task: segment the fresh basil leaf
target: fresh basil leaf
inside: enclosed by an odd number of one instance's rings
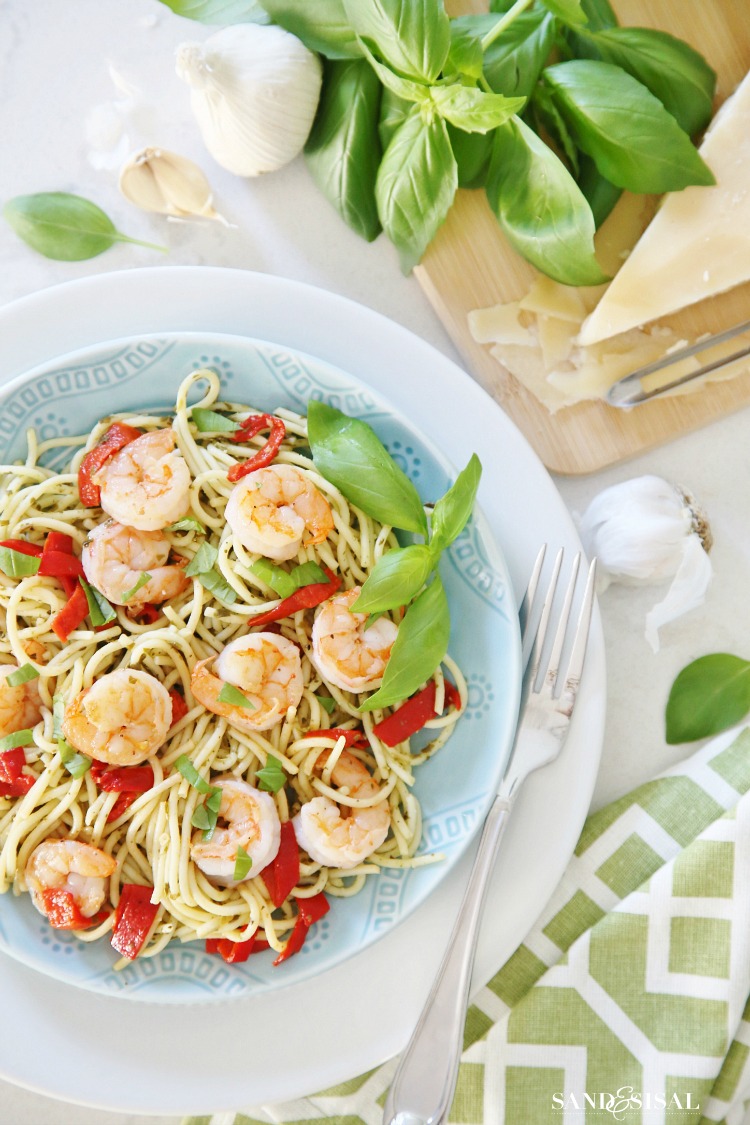
[[[309,561],[292,568],[291,575],[297,589],[310,585],[321,583],[327,583],[331,580],[321,566],[313,561]]]
[[[485,50],[484,63],[485,78],[492,89],[507,96],[530,96],[534,90],[554,45],[556,33],[556,22],[552,15],[539,7],[520,14],[508,28]]]
[[[600,173],[591,158],[583,154],[579,154],[578,162],[579,168],[577,179],[578,185],[591,208],[597,230],[612,211],[622,194],[622,189],[613,184]]]
[[[117,616],[116,611],[104,596],[84,579],[79,577],[79,582],[84,590],[88,604],[89,612],[89,618],[93,627],[96,628],[115,620]]]
[[[458,183],[457,168],[444,122],[439,118],[428,123],[423,118],[419,107],[415,106],[395,134],[385,153],[378,172],[376,194],[379,216],[385,232],[398,250],[402,269],[406,274],[419,262],[437,230],[444,221],[453,202]]]
[[[533,96],[531,106],[534,116],[535,131],[541,135],[539,124],[547,133],[558,152],[566,161],[577,181],[579,177],[580,165],[578,151],[571,137],[567,126],[554,101],[548,88],[539,82]]]
[[[588,31],[598,31],[605,28],[617,26],[618,20],[609,0],[581,0],[581,6],[586,16]]]
[[[185,517],[168,526],[165,530],[175,532],[185,530],[190,530],[200,534],[206,534],[206,529],[204,525],[194,517]]]
[[[484,186],[491,158],[493,143],[492,133],[467,133],[455,128],[449,122],[446,129],[457,166],[458,186],[471,189]]]
[[[411,108],[411,103],[395,94],[392,90],[384,86],[382,94],[378,129],[382,151],[386,150],[396,131],[405,120]]]
[[[521,111],[525,103],[525,98],[507,98],[500,94],[489,93],[470,87],[455,84],[446,86],[435,86],[430,94],[439,114],[454,126],[467,132],[485,133],[508,120],[512,115]]]
[[[382,87],[373,69],[365,59],[329,62],[325,65],[322,91],[315,120],[305,148],[306,162],[315,183],[349,226],[369,242],[378,236],[381,228],[377,213],[374,188],[381,152],[378,127]]]
[[[451,40],[448,57],[445,66],[445,73],[450,74],[456,73],[478,81],[483,76],[484,56],[480,39],[468,26],[462,26],[460,20],[453,19],[450,24]]]
[[[200,572],[197,576],[198,580],[203,587],[226,605],[233,605],[237,598],[236,591],[229,585],[223,577],[213,566],[210,570]]]
[[[640,193],[660,193],[681,189],[693,184],[714,184],[714,177],[685,133],[656,97],[634,78],[618,67],[606,62],[578,59],[548,67],[543,73],[578,147],[591,156],[600,172],[615,185]]]
[[[256,776],[258,780],[260,789],[269,792],[276,793],[283,787],[286,781],[286,776],[280,761],[269,753],[267,757],[265,766],[258,770]]]
[[[249,568],[251,572],[282,598],[288,598],[298,587],[292,576],[281,567],[263,558],[259,558]]]
[[[333,713],[337,705],[336,700],[329,696],[321,696],[319,694],[316,698],[320,704],[329,715]]]
[[[269,18],[257,0],[160,0],[177,15],[204,23],[225,26],[246,22],[268,24]]]
[[[191,411],[190,417],[199,432],[234,432],[240,428],[238,423],[229,418],[226,414],[222,414],[208,409],[194,407]]]
[[[96,205],[80,196],[61,192],[50,192],[15,197],[4,205],[4,216],[18,236],[37,252],[51,259],[70,261],[84,260],[100,255],[118,241],[167,252],[165,248],[131,238],[119,232],[106,214]]]
[[[233,878],[233,882],[240,882],[246,879],[252,868],[252,859],[243,846],[240,844],[237,849]]]
[[[379,709],[408,698],[432,675],[446,654],[450,632],[450,618],[447,600],[440,576],[436,575],[430,586],[419,595],[407,610],[401,624],[379,689],[360,706],[361,712]]]
[[[276,24],[295,35],[310,49],[332,59],[351,58],[358,57],[361,53],[357,38],[347,17],[342,0],[294,0],[261,0],[262,5]]]
[[[481,463],[477,455],[473,454],[467,465],[459,474],[453,485],[434,505],[431,521],[430,551],[434,554],[440,552],[449,546],[459,535],[470,518],[475,501],[482,471]]]
[[[63,696],[59,694],[53,695],[53,736],[56,740],[64,737],[62,724],[65,712],[65,700]]]
[[[258,708],[233,684],[224,682],[220,691],[218,698],[220,702],[225,703],[232,706],[254,710]]]
[[[204,795],[210,794],[213,790],[209,783],[203,779],[189,757],[185,753],[175,761],[175,766],[182,776],[191,786]]]
[[[679,673],[672,686],[666,707],[666,739],[669,745],[694,741],[723,731],[741,720],[750,710],[750,662],[730,654],[718,653],[702,657],[692,662]]]
[[[32,556],[8,547],[0,547],[0,569],[6,576],[15,578],[35,575],[38,571],[41,561],[39,557]]]
[[[436,563],[435,554],[424,544],[414,544],[401,548],[397,548],[382,555],[363,585],[359,596],[350,608],[356,612],[368,614],[377,614],[407,604],[419,593]]]
[[[80,778],[90,769],[92,762],[90,758],[77,752],[75,748],[69,744],[65,738],[58,738],[57,745],[61,760],[68,773],[75,778]]]
[[[565,285],[595,285],[607,280],[594,255],[594,219],[588,204],[572,176],[552,150],[520,119],[515,118],[495,132],[493,153],[486,190],[489,202],[511,244],[527,260],[542,272]]]
[[[337,409],[319,401],[310,401],[308,408],[308,435],[316,469],[333,484],[355,505],[380,522],[408,531],[427,535],[427,523],[422,502],[414,485],[396,464],[370,426],[363,421],[349,417]]]
[[[379,59],[375,53],[375,45],[369,41],[364,39],[360,41],[362,50],[368,63],[375,73],[385,88],[403,100],[424,105],[429,103],[431,88],[419,82],[396,73],[388,64]]]
[[[185,575],[191,577],[198,576],[211,570],[216,562],[218,557],[218,550],[208,542],[203,542],[185,569]]]
[[[693,135],[703,130],[711,119],[716,82],[716,74],[700,53],[683,41],[665,32],[648,28],[626,27],[614,27],[592,34],[582,33],[582,43],[578,54],[587,58],[597,58],[620,67],[644,85],[667,109],[686,133]]]
[[[444,65],[450,48],[450,24],[441,0],[373,0],[365,4],[360,0],[343,0],[348,19],[359,38],[372,41],[381,57],[394,69],[404,75],[428,83],[436,81]]]
[[[146,572],[142,572],[135,584],[121,595],[122,602],[126,603],[141,589],[151,580],[152,575]]]
[[[574,26],[580,26],[586,24],[587,18],[581,4],[581,0],[541,0],[541,2],[548,11],[563,23]]]
[[[11,673],[6,678],[6,683],[12,687],[19,686],[39,677],[40,673],[32,664],[26,663]]]
[[[0,752],[5,752],[20,747],[31,745],[34,743],[33,730],[29,729],[22,729],[9,734],[0,738]]]

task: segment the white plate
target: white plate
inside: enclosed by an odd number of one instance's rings
[[[121,972],[112,970],[117,957],[108,941],[82,943],[73,931],[54,931],[25,895],[0,897],[0,950],[61,981],[128,999],[182,1004],[253,995],[290,986],[328,969],[372,944],[408,916],[448,875],[476,833],[497,790],[513,738],[520,691],[520,637],[510,579],[485,517],[477,511],[442,561],[441,570],[453,621],[450,649],[469,687],[467,709],[445,748],[416,771],[415,793],[422,808],[422,850],[441,852],[444,861],[412,870],[383,870],[353,898],[331,899],[329,915],[314,929],[298,955],[276,968],[270,950],[232,967],[204,951],[204,942],[171,944],[152,958],[137,958]],[[427,502],[444,494],[457,473],[411,420],[399,414],[374,390],[330,364],[296,350],[238,336],[205,332],[181,332],[152,336],[139,335],[82,348],[40,366],[0,388],[0,463],[9,464],[25,457],[29,424],[46,440],[87,431],[104,415],[135,410],[160,414],[169,409],[186,374],[209,366],[221,376],[222,397],[269,412],[284,408],[306,412],[309,399],[321,399],[369,422]],[[61,469],[71,457],[70,447],[57,447],[44,463]],[[205,384],[196,389],[191,402],[205,394]]]
[[[470,859],[468,854],[446,881],[406,922],[364,953],[313,980],[269,994],[193,1009],[144,1006],[71,988],[0,956],[0,991],[15,1034],[0,1037],[0,1076],[61,1100],[138,1113],[199,1114],[298,1097],[336,1083],[385,1061],[404,1047],[424,1001],[457,910]],[[574,525],[541,462],[497,405],[458,367],[408,331],[365,308],[329,293],[274,277],[224,269],[178,268],[138,270],[89,278],[39,293],[0,310],[3,376],[8,377],[86,345],[132,334],[201,330],[256,336],[313,354],[368,382],[419,425],[453,464],[463,464],[475,449],[485,468],[479,499],[505,554],[517,594],[521,592],[540,542],[579,549]],[[479,943],[474,980],[477,987],[489,979],[528,932],[567,865],[589,805],[601,751],[605,702],[604,648],[600,622],[596,614],[579,702],[564,752],[557,762],[529,780],[515,809],[492,884]]]

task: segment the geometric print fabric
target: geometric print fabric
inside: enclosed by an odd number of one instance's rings
[[[446,1125],[750,1125],[750,729],[716,738],[678,766],[590,816],[562,882],[529,937],[473,1000],[468,1014],[458,1088]],[[183,1125],[328,1122],[332,1125],[382,1125],[383,1104],[396,1064],[394,1060],[368,1074],[300,1101],[184,1121]]]

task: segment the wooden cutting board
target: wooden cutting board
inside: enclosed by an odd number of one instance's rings
[[[473,375],[496,398],[525,435],[549,469],[562,474],[584,474],[629,457],[695,429],[750,403],[750,363],[743,373],[724,382],[711,383],[688,394],[664,397],[626,411],[591,400],[551,413],[490,354],[488,346],[476,343],[468,330],[467,313],[473,309],[518,299],[527,292],[535,272],[507,243],[481,191],[459,190],[453,207],[415,274]],[[622,25],[657,27],[685,40],[702,52],[718,74],[716,108],[732,91],[750,68],[750,6],[743,0],[613,0]],[[713,333],[750,318],[750,287],[749,283],[659,322],[692,339],[704,333]],[[487,11],[486,0],[454,0],[445,4],[451,15]]]

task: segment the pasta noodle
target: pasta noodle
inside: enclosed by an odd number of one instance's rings
[[[374,729],[382,713],[359,712],[361,697],[322,674],[313,650],[312,624],[323,609],[302,608],[257,632],[300,653],[300,700],[280,709],[268,729],[256,729],[250,704],[216,703],[218,714],[196,698],[197,668],[215,669],[221,653],[241,652],[256,619],[279,607],[279,597],[253,567],[261,555],[242,543],[226,520],[226,506],[234,487],[227,472],[265,445],[261,434],[237,445],[225,431],[199,431],[190,413],[198,407],[241,425],[253,412],[246,406],[221,402],[219,376],[206,370],[190,374],[180,386],[173,417],[131,412],[102,420],[88,436],[42,441],[30,430],[25,463],[0,467],[0,535],[5,543],[21,540],[41,548],[52,531],[71,538],[76,557],[108,517],[99,507],[85,506],[79,495],[79,473],[84,459],[118,422],[149,435],[170,429],[190,476],[186,514],[168,526],[138,534],[167,539],[170,559],[161,564],[180,592],[147,605],[134,596],[113,606],[115,618],[97,628],[83,621],[62,641],[52,625],[70,601],[60,578],[31,573],[14,576],[0,572],[0,672],[28,668],[32,677],[20,689],[34,711],[33,738],[25,747],[25,775],[35,779],[28,792],[0,798],[0,891],[26,892],[30,856],[47,839],[84,841],[110,856],[117,866],[106,878],[105,910],[76,932],[81,941],[95,941],[112,930],[124,884],[153,887],[151,898],[160,908],[139,956],[153,956],[172,940],[223,939],[236,943],[262,933],[271,949],[282,951],[305,898],[353,896],[384,867],[416,866],[441,857],[416,854],[421,838],[421,810],[414,792],[415,767],[434,754],[450,735],[467,697],[461,672],[448,657],[434,675],[437,716],[421,748],[383,743]],[[353,819],[387,815],[388,836],[360,860],[344,868],[318,861],[301,849],[298,883],[280,906],[274,905],[262,874],[217,880],[195,862],[196,843],[214,831],[197,829],[207,797],[221,778],[235,778],[268,795],[283,825],[314,799],[325,798]],[[184,712],[141,763],[153,770],[153,784],[124,803],[119,792],[101,789],[86,746],[70,737],[75,709],[102,677],[121,671],[145,673],[185,700]],[[362,585],[383,553],[398,546],[394,533],[355,507],[313,467],[307,443],[306,419],[288,410],[277,411],[286,433],[271,464],[298,469],[330,509],[332,528],[318,542],[303,544],[279,564],[288,570],[312,563],[341,579],[341,591]],[[18,707],[18,690],[0,682],[0,735],[20,729],[8,711]],[[446,668],[462,702],[444,711]],[[213,562],[210,568],[184,575],[200,551]],[[340,782],[347,770],[367,778],[361,789]],[[148,567],[132,563],[142,587],[155,580]],[[284,771],[281,786],[265,785],[263,770]],[[332,728],[365,734],[350,746],[348,737],[326,734]],[[202,791],[185,772],[186,759],[205,784]],[[384,615],[396,628],[400,614]],[[207,385],[199,402],[187,401]]]

